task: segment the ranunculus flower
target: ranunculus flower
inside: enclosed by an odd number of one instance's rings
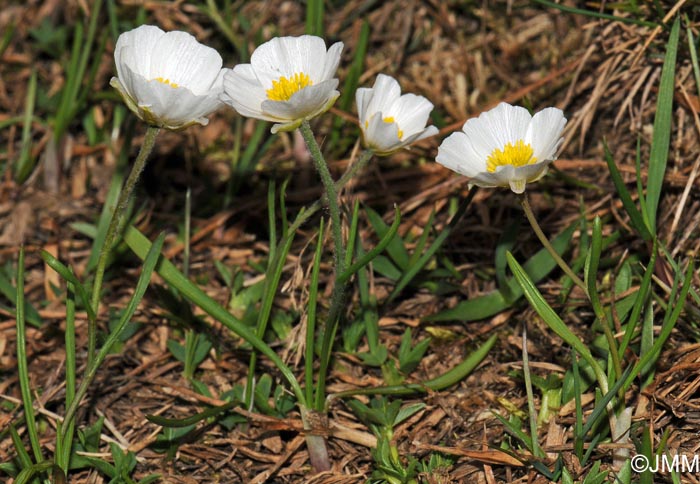
[[[315,36],[304,35],[299,37],[277,37],[259,46],[252,54],[250,64],[240,64],[225,75],[223,101],[231,106],[243,116],[274,122],[272,132],[283,131],[290,131],[297,128],[301,122],[315,117],[329,109],[340,94],[336,89],[339,81],[335,76],[343,46],[342,42],[335,43],[327,50],[323,39]]]
[[[180,130],[197,123],[204,125],[208,123],[207,116],[222,106],[219,96],[223,91],[223,76],[228,69],[222,69],[222,59],[216,50],[201,44],[190,34],[179,31],[165,32],[156,26],[144,25],[119,35],[115,50],[115,60],[118,77],[112,77],[110,84],[118,90],[127,105],[137,116],[148,124],[173,130]]]
[[[558,150],[563,140],[561,135],[567,121],[562,111],[554,107],[547,108],[531,116],[525,108],[513,106],[501,102],[497,107],[467,121],[463,127],[463,132],[455,132],[442,142],[438,149],[437,162],[456,172],[469,177],[472,184],[483,187],[494,187],[509,186],[514,193],[523,193],[527,183],[536,181],[545,175],[549,164],[556,159]]]
[[[358,88],[356,92],[356,100],[360,126],[365,147],[382,156],[389,155],[414,142],[437,134],[438,130],[433,126],[426,127],[429,115],[433,108],[433,104],[424,97],[413,94],[407,94],[401,95],[401,89],[397,81],[391,77],[383,74],[379,74],[372,88]]]

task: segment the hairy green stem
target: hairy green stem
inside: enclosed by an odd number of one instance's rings
[[[561,257],[553,247],[539,225],[534,215],[528,200],[527,194],[524,193],[519,197],[521,205],[528,220],[533,230],[544,247],[553,259],[569,278],[587,294],[588,294],[588,290],[586,284],[575,274],[571,268]]]
[[[334,257],[336,276],[341,274],[344,270],[344,260],[345,258],[340,211],[336,187],[320,148],[316,141],[308,121],[304,120],[300,127],[300,131],[308,148],[322,182],[326,195],[326,200],[330,214],[332,225],[332,230],[335,248],[334,253]]]
[[[97,263],[91,298],[91,305],[95,314],[98,315],[101,288],[108,258],[116,238],[118,228],[123,214],[129,202],[134,189],[146,164],[148,158],[154,146],[156,138],[161,129],[150,125],[146,132],[143,144],[118,199],[117,205],[113,213]],[[89,334],[88,343],[88,360],[87,369],[91,367],[95,355],[96,343],[96,331],[95,324],[91,323],[88,329]]]

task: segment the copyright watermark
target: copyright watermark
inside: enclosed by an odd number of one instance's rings
[[[646,455],[638,454],[631,458],[631,468],[634,473],[641,473],[647,471],[654,473],[700,473],[700,455],[689,456],[687,455],[676,455],[672,456],[664,455],[656,455],[650,460]]]

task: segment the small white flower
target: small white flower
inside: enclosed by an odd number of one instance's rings
[[[556,159],[558,150],[563,140],[561,135],[567,121],[562,111],[556,108],[547,108],[531,116],[526,109],[501,102],[497,107],[467,121],[463,127],[463,132],[455,132],[442,142],[438,149],[437,162],[454,171],[470,178],[472,184],[483,187],[497,187],[508,186],[516,193],[522,193],[527,183],[536,181],[546,174],[549,164]]]
[[[437,134],[438,130],[433,126],[426,127],[429,115],[433,108],[433,104],[424,97],[413,94],[407,94],[401,95],[401,89],[397,81],[392,77],[379,73],[373,88],[358,88],[356,92],[356,98],[360,127],[362,131],[365,147],[382,156],[389,155],[414,142]]]
[[[119,91],[128,107],[142,120],[152,125],[174,130],[180,130],[197,123],[205,126],[208,122],[207,116],[222,106],[219,95],[223,90],[223,75],[229,69],[222,69],[222,59],[216,50],[201,44],[190,34],[179,31],[165,32],[155,26],[144,25],[119,35],[114,53],[118,77],[112,77],[110,84]]]
[[[335,76],[343,46],[342,42],[335,43],[327,50],[323,39],[315,36],[304,35],[299,37],[277,37],[259,46],[252,54],[250,64],[239,64],[225,76],[222,100],[233,107],[241,115],[276,123],[272,129],[272,133],[295,130],[304,120],[311,119],[328,110],[340,95],[336,89],[339,81]]]

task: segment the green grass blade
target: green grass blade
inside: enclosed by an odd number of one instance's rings
[[[459,364],[445,373],[437,377],[419,384],[414,384],[380,387],[363,388],[350,390],[337,393],[330,395],[334,398],[343,398],[358,395],[408,395],[416,393],[425,393],[431,391],[441,391],[455,384],[463,379],[471,373],[486,356],[497,340],[498,335],[493,334],[486,342]]]
[[[70,281],[67,285],[66,313],[65,348],[66,350],[65,369],[65,378],[66,390],[65,403],[66,409],[70,407],[74,400],[76,392],[76,352],[77,344],[75,334],[75,293],[74,286]],[[70,428],[62,432],[57,430],[56,447],[56,462],[65,474],[67,474],[71,455],[74,430],[74,422],[68,422]],[[63,432],[65,432],[66,438],[60,438]]]
[[[397,236],[390,239],[386,249],[387,253],[398,268],[405,271],[408,267],[410,257],[405,247],[404,242],[401,236]],[[380,215],[370,208],[366,208],[367,217],[375,232],[383,240],[390,229],[385,223]]]
[[[658,249],[658,240],[654,239],[651,258],[647,266],[638,290],[634,305],[631,312],[625,329],[625,333],[619,347],[619,357],[622,358],[631,341],[640,316],[644,308],[648,297],[655,265]]]
[[[680,18],[677,17],[671,30],[660,81],[650,154],[647,184],[647,212],[650,224],[649,229],[655,236],[656,230],[657,210],[661,195],[668,156],[670,143],[675,76],[676,57],[679,40],[680,24]]]
[[[513,277],[506,281],[508,296],[502,291],[496,290],[487,294],[458,303],[455,307],[426,317],[423,321],[447,321],[454,320],[466,322],[475,321],[489,317],[511,307],[523,294],[522,289]],[[522,266],[530,278],[536,283],[541,280],[557,267],[556,263],[546,249],[541,249]],[[578,224],[574,223],[552,240],[552,245],[559,255],[564,253]]]
[[[0,270],[0,293],[6,298],[14,304],[17,297],[17,291],[8,277]],[[33,326],[39,328],[42,324],[42,320],[37,311],[25,297],[24,303],[25,315],[25,320]]]
[[[686,301],[691,284],[694,268],[694,264],[692,259],[688,266],[683,283],[672,310],[670,306],[672,300],[669,298],[669,307],[663,322],[661,331],[648,352],[641,356],[631,373],[625,378],[623,388],[625,392],[628,389],[636,377],[646,369],[650,368],[651,363],[656,361],[660,355],[663,345],[670,335],[682,311]]]
[[[90,304],[90,298],[85,288],[72,271],[64,265],[50,253],[42,250],[41,256],[45,263],[55,271],[66,281],[72,284],[78,295],[82,301],[88,317],[91,321],[96,321],[96,316],[92,307]]]
[[[15,180],[21,184],[32,174],[36,161],[32,157],[31,151],[32,145],[32,122],[34,115],[37,87],[37,72],[33,69],[28,85],[23,122],[20,154],[15,166]]]
[[[359,200],[356,200],[354,204],[350,224],[350,229],[348,234],[344,266],[349,268],[352,264],[353,256],[355,252],[355,244],[357,241],[357,237],[359,226]]]
[[[25,448],[22,439],[16,429],[14,423],[9,423],[10,436],[14,447],[17,454],[17,459],[19,460],[20,468],[25,469],[30,468],[33,464],[31,457]]]
[[[596,376],[601,382],[605,381],[605,387],[607,387],[607,380],[602,369],[591,353],[587,345],[582,342],[568,327],[558,316],[544,299],[524,270],[513,256],[509,252],[507,255],[508,264],[515,278],[520,285],[526,297],[532,306],[548,326],[561,338],[578,352],[589,364],[594,369]],[[605,394],[608,388],[600,388]]]
[[[26,350],[26,333],[24,303],[24,272],[25,268],[24,259],[24,248],[22,245],[20,248],[17,266],[17,285],[16,312],[16,332],[17,370],[25,416],[26,427],[35,461],[38,463],[43,461],[43,456],[41,450],[41,444],[38,436],[29,376],[28,364]]]
[[[391,301],[398,296],[403,289],[410,283],[428,262],[442,245],[445,241],[451,232],[465,213],[477,191],[475,188],[471,188],[467,196],[462,201],[456,212],[447,226],[441,232],[425,253],[420,257],[416,263],[412,265],[406,270],[397,283],[388,300]]]
[[[276,353],[260,338],[250,329],[181,274],[173,264],[165,258],[161,258],[156,268],[157,273],[171,286],[177,290],[186,298],[198,306],[205,312],[242,338],[271,360],[291,386],[300,405],[306,405],[305,396],[292,371]],[[151,246],[150,241],[134,227],[130,225],[124,233],[124,241],[135,254],[141,259],[145,258]]]
[[[324,23],[324,0],[307,0],[306,17],[306,34],[322,37],[324,36],[324,31],[323,27]]]
[[[614,161],[611,153],[606,142],[604,140],[604,156],[610,172],[611,177],[624,208],[630,218],[632,225],[642,237],[645,240],[649,241],[652,237],[642,214],[637,207],[632,199],[630,194]]]
[[[398,231],[401,219],[400,212],[398,206],[395,206],[395,216],[394,221],[392,224],[384,234],[379,242],[373,249],[366,253],[358,260],[353,264],[342,274],[338,277],[336,283],[343,284],[354,274],[368,264],[382,252],[394,239]]]
[[[313,378],[315,346],[316,320],[318,293],[318,285],[323,247],[324,219],[321,218],[318,234],[318,239],[313,261],[313,265],[309,289],[307,320],[305,346],[305,382],[306,398],[309,403],[314,400],[313,388]]]

